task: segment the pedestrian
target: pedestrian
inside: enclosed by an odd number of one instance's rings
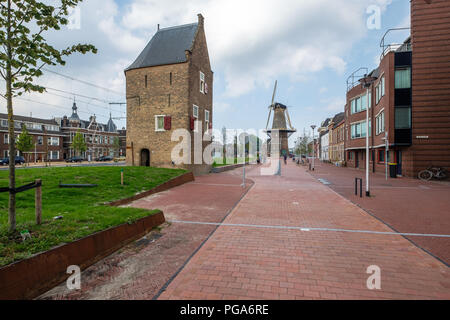
[[[287,163],[287,157],[286,153],[282,156],[284,157],[284,162],[286,166]]]

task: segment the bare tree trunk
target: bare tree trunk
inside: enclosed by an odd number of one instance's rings
[[[8,121],[9,143],[9,186],[10,190],[9,197],[9,229],[12,233],[16,228],[16,199],[14,191],[16,185],[15,176],[15,156],[16,150],[15,146],[14,125],[13,115],[12,94],[12,69],[11,62],[12,56],[10,40],[11,42],[11,36],[10,23],[8,23],[7,32],[7,39],[6,43],[8,60],[6,64],[6,93],[7,103]],[[12,1],[8,0],[8,22],[11,18],[10,10]]]

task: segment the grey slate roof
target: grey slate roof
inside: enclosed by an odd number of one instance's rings
[[[193,44],[198,27],[198,23],[197,23],[161,29],[156,33],[135,61],[125,71],[141,68],[162,65],[172,64],[186,62],[186,58],[185,51],[192,49]]]
[[[110,114],[110,118],[107,124],[106,125],[106,131],[111,132],[115,132],[117,131],[117,127],[114,123]]]
[[[333,129],[334,129],[339,126],[341,122],[345,119],[345,112],[341,112],[341,113],[336,114],[333,119],[332,121],[333,123]]]

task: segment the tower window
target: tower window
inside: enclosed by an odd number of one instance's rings
[[[205,93],[205,77],[204,72],[203,74],[200,70],[200,91],[201,93]]]
[[[170,85],[172,85],[172,81],[173,77],[172,72],[170,72]]]
[[[145,88],[148,88],[148,77],[149,76],[145,75]]]

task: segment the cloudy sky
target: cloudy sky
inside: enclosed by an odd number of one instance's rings
[[[349,74],[360,67],[375,68],[381,52],[380,39],[388,28],[409,26],[409,0],[157,0],[85,0],[80,7],[80,28],[65,28],[61,31],[46,35],[50,42],[60,48],[77,42],[92,43],[98,48],[98,55],[78,55],[68,58],[66,66],[49,69],[65,75],[97,85],[93,86],[49,72],[38,81],[49,89],[47,94],[34,94],[15,101],[16,114],[44,117],[58,117],[71,114],[71,106],[75,94],[81,117],[86,119],[94,112],[100,121],[107,121],[110,111],[120,127],[125,126],[126,107],[119,105],[110,106],[107,102],[125,102],[125,79],[123,70],[132,63],[156,31],[158,23],[163,27],[196,22],[198,13],[204,14],[206,32],[212,68],[215,73],[214,92],[214,127],[265,129],[274,82],[278,80],[277,101],[288,105],[293,124],[301,133],[312,124],[318,124],[326,118],[343,110],[345,102],[346,80]],[[379,8],[381,13],[380,28],[375,28],[377,20],[373,20],[374,9]],[[406,38],[405,32],[388,37],[388,41],[397,42]],[[0,112],[7,112],[3,100],[0,105]]]

